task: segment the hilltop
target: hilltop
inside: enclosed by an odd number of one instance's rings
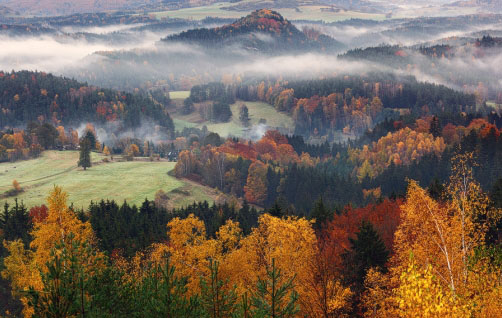
[[[220,48],[233,45],[238,45],[248,50],[266,52],[288,51],[293,50],[297,51],[312,50],[340,49],[344,45],[330,37],[312,29],[306,29],[301,31],[289,21],[277,12],[267,9],[262,9],[255,11],[231,24],[209,29],[203,28],[188,30],[175,35],[169,36],[162,41],[169,42],[175,41],[182,42],[186,42],[203,46],[207,48]]]

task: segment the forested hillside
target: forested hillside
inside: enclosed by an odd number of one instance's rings
[[[281,16],[278,12],[265,9],[261,9],[253,12],[249,15],[234,22],[234,23],[211,29],[206,28],[189,30],[175,35],[169,36],[163,40],[167,42],[177,41],[198,44],[208,48],[221,48],[234,45],[239,45],[247,50],[274,53],[292,50],[300,51],[315,50],[335,50],[343,48],[342,44],[331,38],[314,30],[306,30],[303,32],[299,30],[289,21]]]
[[[83,123],[91,122],[103,124],[108,123],[116,123],[124,129],[138,128],[143,120],[151,121],[171,132],[174,130],[173,122],[164,106],[156,103],[145,95],[128,93],[94,87],[74,80],[40,72],[21,71],[9,73],[0,72],[0,90],[2,94],[0,98],[0,128],[21,126],[30,122],[47,121],[52,123],[78,127]]]

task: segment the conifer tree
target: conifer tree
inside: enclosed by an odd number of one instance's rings
[[[202,304],[209,318],[230,318],[236,309],[237,295],[236,297],[235,287],[228,290],[227,286],[228,284],[228,280],[225,281],[220,278],[219,267],[219,263],[211,259],[209,263],[210,275],[209,280],[201,279],[201,288],[202,292],[201,296],[202,300]]]
[[[193,112],[194,107],[194,103],[192,99],[189,97],[185,99],[183,104],[182,113],[185,115],[187,115]]]
[[[326,222],[331,220],[333,215],[330,211],[325,205],[323,200],[322,197],[316,201],[313,209],[311,213],[310,217],[315,220],[314,228],[319,231]]]
[[[80,155],[79,159],[78,164],[79,167],[83,167],[85,171],[88,167],[91,167],[91,156],[90,154],[93,147],[92,146],[92,138],[88,137],[90,133],[91,136],[93,134],[89,132],[81,139],[80,144]]]
[[[294,317],[299,311],[299,307],[296,303],[299,297],[297,293],[294,289],[294,285],[293,283],[294,277],[283,283],[281,281],[282,277],[281,270],[275,266],[275,261],[273,258],[271,270],[267,270],[267,276],[263,279],[259,279],[257,288],[257,292],[253,295],[252,300],[253,309],[252,311],[253,317],[266,318],[287,318]]]
[[[170,317],[197,318],[203,316],[203,311],[199,300],[197,296],[191,297],[187,297],[187,277],[177,277],[175,266],[171,265],[168,256],[164,255],[162,263],[154,266],[150,269],[137,292],[138,296],[138,317],[150,318],[159,317]]]
[[[243,103],[240,107],[239,112],[239,119],[243,125],[247,127],[249,124],[250,120],[249,116],[249,112],[248,107],[244,104]]]
[[[348,271],[352,272],[352,275],[347,275],[348,277],[352,276],[352,282],[355,283],[357,288],[362,287],[368,269],[373,268],[377,268],[382,271],[385,270],[385,265],[387,262],[389,254],[380,236],[371,223],[363,220],[355,239],[350,238],[351,250],[347,253],[347,257],[345,258]]]

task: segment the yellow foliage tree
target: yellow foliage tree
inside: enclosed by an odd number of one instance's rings
[[[395,246],[389,269],[390,275],[383,285],[369,293],[365,302],[368,311],[372,300],[375,304],[377,299],[386,299],[378,308],[378,317],[392,316],[392,308],[399,309],[404,305],[392,299],[398,295],[403,296],[403,288],[422,288],[419,282],[411,283],[412,279],[429,279],[427,275],[434,275],[436,284],[441,288],[444,297],[454,297],[455,305],[448,300],[442,304],[452,311],[445,316],[453,315],[459,307],[463,316],[468,309],[471,316],[490,306],[483,295],[487,293],[496,293],[500,285],[495,277],[499,277],[500,270],[490,269],[490,257],[479,259],[478,254],[485,249],[484,241],[487,228],[499,219],[499,214],[490,207],[488,198],[481,190],[480,186],[473,180],[471,167],[472,153],[454,156],[452,174],[447,189],[446,200],[438,202],[431,198],[428,193],[415,182],[411,181],[408,188],[406,203],[402,206],[401,222],[395,234]],[[409,266],[409,253],[413,254],[413,269]],[[422,297],[436,297],[423,291]],[[376,277],[367,277],[367,281]],[[442,316],[439,312],[434,316]],[[397,316],[404,316],[398,312]]]
[[[225,255],[225,271],[231,282],[237,286],[237,292],[241,295],[247,292],[253,291],[260,277],[264,277],[272,265],[272,260],[275,259],[276,267],[282,271],[284,281],[295,277],[295,289],[300,295],[299,300],[301,307],[314,301],[317,296],[311,289],[311,282],[316,278],[312,277],[317,273],[312,271],[311,261],[315,257],[317,242],[316,237],[310,221],[303,218],[299,219],[292,217],[281,219],[265,214],[259,218],[259,224],[250,235],[240,240],[240,247]],[[339,306],[332,298],[332,306]]]
[[[27,291],[31,285],[37,290],[43,289],[42,282],[39,270],[46,271],[46,263],[50,258],[51,251],[55,248],[56,244],[63,242],[65,246],[69,246],[75,240],[82,242],[94,243],[95,239],[91,226],[89,222],[81,222],[71,210],[67,207],[67,193],[63,192],[61,188],[56,186],[51,192],[47,200],[49,210],[47,218],[42,222],[36,222],[34,228],[31,233],[33,240],[30,245],[30,250],[26,250],[20,241],[8,242],[4,244],[9,252],[9,256],[5,257],[5,268],[1,276],[9,278],[12,282],[13,291]],[[26,317],[31,317],[32,310],[28,305],[26,297],[20,297],[25,307],[23,312]]]
[[[154,244],[153,248],[150,255],[150,261],[156,262],[160,262],[164,255],[169,255],[171,264],[176,267],[176,274],[182,277],[188,277],[188,282],[187,287],[191,295],[200,292],[200,278],[208,276],[209,263],[209,259],[219,260],[216,241],[211,239],[206,239],[206,231],[204,223],[192,214],[185,219],[175,218],[167,224],[169,244]]]
[[[396,302],[398,306],[397,317],[407,318],[458,317],[468,317],[467,313],[458,305],[454,296],[449,289],[444,290],[436,277],[432,273],[433,270],[429,265],[424,268],[419,268],[412,257],[407,268],[400,276],[400,285],[396,292]]]
[[[51,249],[58,243],[63,241],[65,245],[70,244],[69,238],[69,234],[73,233],[73,240],[77,240],[83,242],[94,243],[95,240],[91,225],[89,222],[82,223],[68,207],[67,202],[68,194],[56,185],[47,199],[48,207],[48,215],[44,222],[36,223],[32,232],[33,240],[29,246],[36,251],[34,260],[37,265],[41,267],[45,266],[45,262],[49,259]]]

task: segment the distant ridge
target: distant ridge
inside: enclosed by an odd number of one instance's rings
[[[334,50],[343,48],[344,45],[330,37],[311,29],[301,31],[290,22],[277,12],[269,9],[259,9],[231,24],[209,29],[205,28],[189,30],[178,34],[167,37],[163,41],[174,41],[198,44],[208,48],[219,48],[234,45],[239,45],[245,49],[264,52],[272,52],[290,50],[300,51],[307,50]]]

